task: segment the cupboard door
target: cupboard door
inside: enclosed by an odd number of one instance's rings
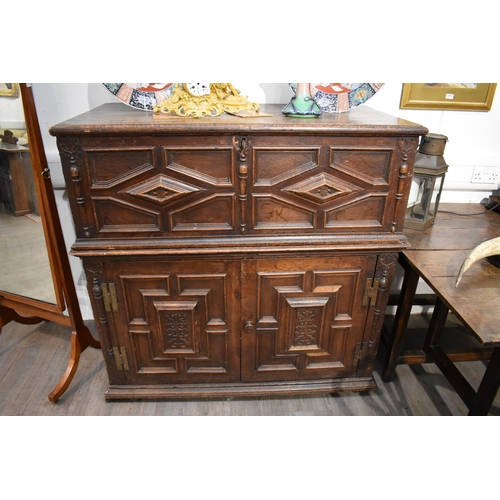
[[[128,367],[123,368],[127,384],[172,384],[180,383],[195,384],[238,381],[240,377],[239,346],[239,262],[226,261],[190,260],[108,262],[105,266],[105,273],[116,289],[117,309],[112,316],[120,349],[125,348]]]
[[[242,295],[242,381],[280,381],[320,379],[357,376],[356,344],[362,342],[368,308],[362,305],[364,289],[368,278],[373,278],[376,255],[358,256],[307,258],[279,258],[264,260],[244,261],[242,279],[243,286]]]

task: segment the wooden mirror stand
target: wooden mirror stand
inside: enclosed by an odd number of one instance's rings
[[[55,291],[56,304],[49,303],[0,290],[0,334],[4,325],[12,321],[24,324],[34,324],[47,320],[70,326],[72,330],[70,359],[66,370],[56,387],[48,396],[49,401],[56,403],[69,386],[77,369],[81,353],[88,347],[100,348],[100,344],[92,335],[83,322],[63,236],[48,166],[43,145],[32,89],[28,84],[20,84],[21,93],[29,142],[31,161],[33,169],[35,184]]]

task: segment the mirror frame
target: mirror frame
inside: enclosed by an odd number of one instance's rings
[[[56,387],[48,396],[49,401],[55,403],[67,389],[76,371],[81,353],[88,347],[100,348],[100,344],[92,335],[83,322],[58,213],[50,173],[45,154],[33,93],[30,84],[20,83],[20,88],[30,149],[30,154],[41,216],[56,298],[56,305],[0,290],[0,334],[4,325],[12,321],[24,324],[35,324],[44,320],[56,322],[72,328],[70,359],[66,370]]]

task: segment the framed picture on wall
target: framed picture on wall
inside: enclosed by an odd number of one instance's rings
[[[9,97],[18,97],[19,95],[19,84],[17,83],[0,83],[0,96]]]
[[[448,110],[490,111],[497,83],[404,83],[402,91],[400,108],[412,108],[425,109]]]

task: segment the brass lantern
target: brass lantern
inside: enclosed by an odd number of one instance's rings
[[[403,227],[415,229],[424,230],[434,225],[445,177],[448,167],[443,156],[445,146],[448,139],[446,136],[438,134],[428,134],[421,139],[416,156],[414,167],[414,173]]]

